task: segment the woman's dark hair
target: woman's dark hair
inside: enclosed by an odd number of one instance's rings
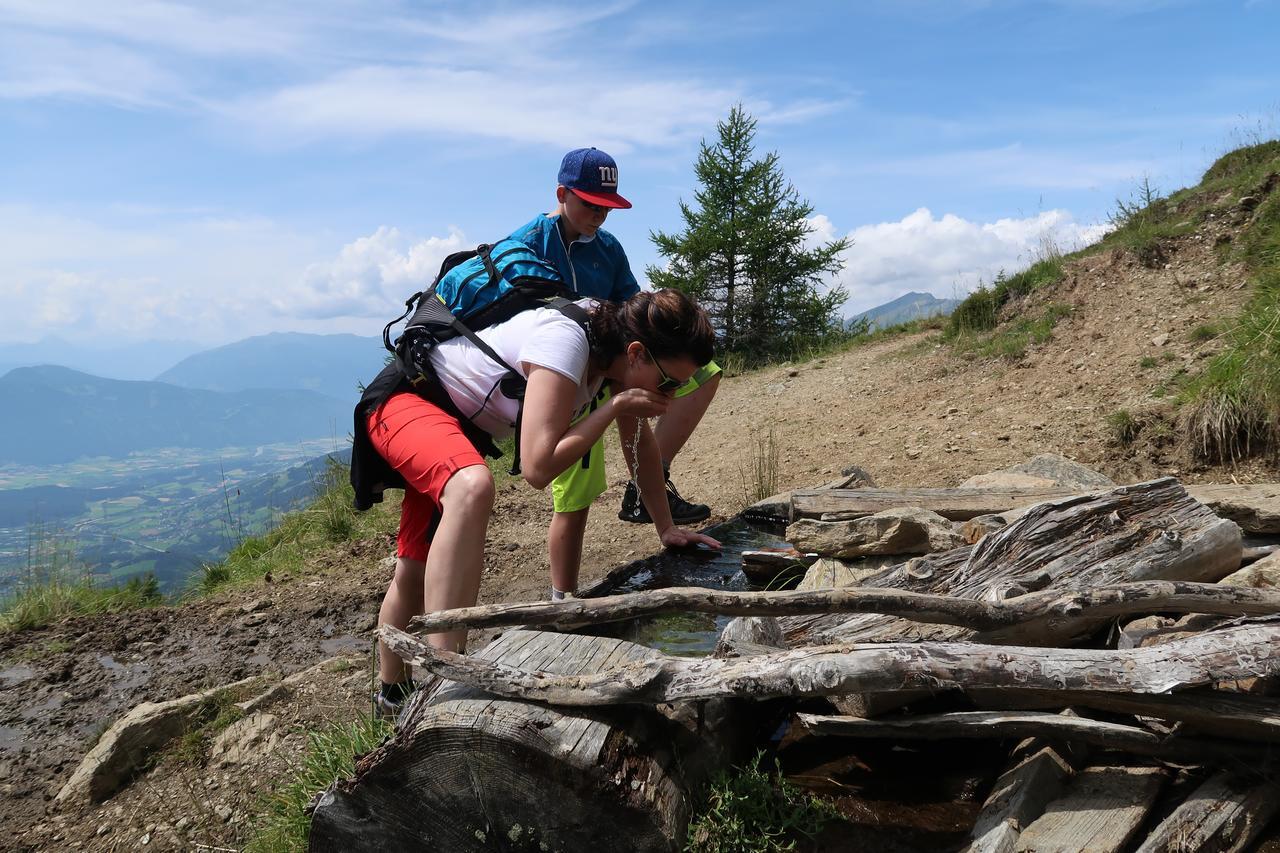
[[[601,302],[591,315],[592,356],[598,367],[605,368],[633,341],[640,341],[652,355],[661,358],[675,358],[686,356],[697,365],[704,365],[713,359],[715,335],[706,312],[684,293],[673,289],[664,289],[656,291],[641,291],[621,303]]]

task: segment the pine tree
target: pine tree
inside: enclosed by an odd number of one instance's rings
[[[673,287],[689,293],[708,310],[727,351],[742,354],[752,363],[789,356],[841,327],[837,312],[848,295],[840,286],[821,293],[819,286],[825,276],[838,272],[843,265],[839,255],[850,245],[846,238],[814,248],[805,245],[813,229],[808,220],[814,209],[784,177],[776,152],[754,160],[755,120],[738,104],[718,126],[718,142],[711,146],[703,139],[694,169],[699,185],[692,205],[679,202],[685,229],[676,235],[652,231],[651,238],[668,263],[667,268],[649,267],[646,272],[654,287]]]

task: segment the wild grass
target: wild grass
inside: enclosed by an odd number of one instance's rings
[[[311,821],[308,805],[315,794],[325,789],[338,779],[353,775],[357,758],[371,751],[391,735],[393,729],[389,723],[369,714],[349,723],[333,723],[320,729],[308,732],[307,747],[298,764],[292,768],[284,784],[266,800],[263,813],[244,849],[249,853],[290,853],[306,850]]]
[[[348,479],[348,466],[330,458],[322,471],[317,473],[316,498],[307,507],[284,516],[275,528],[261,535],[248,537],[232,550],[222,562],[205,565],[193,583],[192,591],[197,594],[207,594],[224,587],[254,582],[268,575],[275,577],[300,572],[309,556],[320,546],[390,534],[396,528],[397,520],[393,507],[378,505],[368,512],[358,513],[353,508],[353,491]]]
[[[752,504],[776,494],[778,490],[780,463],[780,449],[774,429],[770,427],[767,432],[755,431],[751,451],[751,459],[749,468],[739,468],[746,504]]]
[[[1010,301],[1024,296],[1038,289],[1058,282],[1063,275],[1064,259],[1060,254],[1053,253],[1014,275],[1006,275],[1002,270],[990,286],[983,285],[968,296],[951,314],[945,332],[949,339],[968,334],[989,331],[997,326],[1001,311]]]
[[[121,611],[157,605],[162,601],[156,578],[151,575],[132,578],[122,584],[103,584],[95,580],[90,567],[78,559],[70,542],[37,526],[30,533],[27,562],[12,594],[0,600],[0,631],[20,631],[41,627],[70,616]]]
[[[1192,455],[1206,462],[1231,464],[1254,455],[1276,456],[1280,449],[1280,190],[1273,175],[1280,170],[1280,140],[1271,139],[1226,153],[1207,170],[1200,190],[1214,190],[1248,219],[1227,256],[1241,262],[1252,275],[1253,293],[1239,317],[1224,330],[1218,331],[1226,346],[1182,392],[1179,400],[1184,404],[1184,428]],[[1253,200],[1242,207],[1239,200],[1248,197]]]
[[[1051,339],[1054,328],[1060,319],[1070,315],[1072,308],[1067,305],[1054,303],[1049,305],[1037,316],[1020,318],[1008,323],[1003,327],[987,333],[973,332],[955,334],[949,338],[956,353],[969,357],[996,358],[1011,362],[1017,362],[1023,359],[1031,346],[1043,344]]]
[[[795,850],[798,843],[817,834],[829,822],[839,816],[834,807],[815,797],[805,793],[784,778],[776,761],[772,772],[762,771],[763,757],[761,752],[748,766],[718,772],[707,788],[704,805],[690,823],[686,847],[688,853],[776,853]]]

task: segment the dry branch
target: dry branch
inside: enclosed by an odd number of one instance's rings
[[[1047,590],[1001,601],[977,600],[891,589],[853,588],[799,592],[732,592],[693,587],[661,589],[593,599],[481,606],[436,612],[413,619],[409,632],[421,635],[464,628],[471,629],[532,624],[561,626],[603,623],[684,611],[734,616],[792,616],[808,614],[857,613],[886,614],[918,622],[961,626],[1012,643],[1039,645],[1044,638],[1056,640],[1072,633],[1072,625],[1092,626],[1103,620],[1148,613],[1201,613],[1232,616],[1264,616],[1280,614],[1280,592],[1188,582],[1149,581],[1070,592]]]
[[[787,696],[815,696],[921,688],[1003,688],[1014,692],[1031,689],[1156,694],[1280,672],[1280,624],[1250,625],[1229,627],[1155,647],[1120,651],[1077,649],[1044,649],[959,643],[894,643],[812,647],[743,659],[683,660],[650,650],[630,662],[579,676],[560,676],[436,650],[414,636],[385,625],[379,634],[400,657],[437,675],[504,696],[565,705],[605,705],[627,703],[659,703],[726,696],[760,699]]]
[[[791,494],[791,520],[804,518],[852,519],[899,507],[918,507],[932,511],[950,520],[964,521],[983,515],[990,515],[1050,500],[1056,500],[1080,494],[1080,490],[1057,487],[1037,488],[1001,488],[844,489],[798,490]]]

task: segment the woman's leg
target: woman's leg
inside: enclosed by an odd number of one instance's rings
[[[492,475],[486,464],[480,464],[458,469],[444,487],[441,502],[441,518],[426,560],[424,605],[426,612],[470,606],[476,604],[483,567],[483,552],[487,527],[493,507],[495,493]],[[428,642],[436,648],[464,652],[466,643],[466,629],[428,635]]]
[[[552,588],[570,594],[576,591],[581,562],[584,537],[589,511],[589,506],[575,511],[554,513],[548,535],[548,545]]]
[[[402,629],[407,627],[412,617],[422,612],[423,592],[423,581],[425,561],[399,557],[396,563],[395,574],[379,610],[378,625],[390,625]],[[411,667],[405,664],[380,639],[379,644],[379,673],[382,683],[390,685],[405,683],[411,676]]]

